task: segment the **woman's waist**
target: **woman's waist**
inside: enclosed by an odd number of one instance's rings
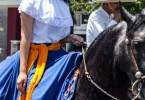
[[[60,46],[61,44],[61,42],[60,41],[50,42],[51,43],[47,42],[33,42],[32,40],[31,45],[33,44],[34,45],[43,45],[50,46],[51,45],[56,46]]]
[[[31,42],[35,44],[50,44],[50,45],[55,43],[61,40],[62,39],[56,39],[58,40],[54,39],[56,40],[43,39],[32,39]]]

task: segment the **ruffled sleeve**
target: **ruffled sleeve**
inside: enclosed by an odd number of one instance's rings
[[[49,24],[54,26],[63,27],[68,27],[73,25],[73,23],[72,18],[70,13],[68,4],[66,3],[62,0],[22,0],[21,5],[20,3],[19,9],[18,9],[21,14],[21,10],[22,11],[26,13],[34,18],[39,21],[43,23]]]
[[[38,15],[38,11],[39,5],[35,0],[22,0],[22,1],[18,9],[20,14],[22,10],[24,12],[26,13],[34,18],[35,18],[36,15]]]

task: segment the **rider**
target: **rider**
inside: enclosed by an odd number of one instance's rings
[[[117,24],[118,21],[119,23],[120,17],[119,2],[110,0],[96,0],[96,2],[100,2],[103,3],[101,7],[95,11],[91,13],[90,17],[89,18],[87,26],[86,39],[87,43],[87,47],[91,46],[90,45],[97,36],[105,29],[115,24]]]

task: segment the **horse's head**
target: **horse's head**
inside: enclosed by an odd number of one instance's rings
[[[127,27],[124,31],[119,38],[115,48],[116,52],[116,58],[118,61],[119,62],[123,63],[119,65],[119,68],[125,73],[126,73],[131,82],[133,86],[133,90],[137,91],[137,93],[140,92],[136,89],[140,89],[139,87],[142,86],[141,89],[140,95],[141,99],[144,100],[145,100],[145,64],[145,9],[142,10],[141,14],[136,15],[134,16],[132,15],[126,10],[122,7],[121,8],[121,13],[123,20],[125,20]],[[134,86],[133,84],[134,82]]]

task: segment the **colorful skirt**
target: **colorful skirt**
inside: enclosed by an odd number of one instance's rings
[[[82,59],[82,52],[68,53],[66,51],[61,48],[61,49],[54,51],[49,51],[49,53],[47,59],[46,66],[42,77],[39,83],[35,88],[32,95],[32,99],[30,100],[71,100],[72,97],[74,93],[77,82],[77,78],[74,78],[76,73],[77,68],[79,67]],[[9,58],[0,63],[0,100],[18,100],[21,94],[18,90],[17,91],[16,84],[17,78],[19,74],[20,60],[20,51],[18,51]],[[38,57],[30,69],[30,70],[27,77],[27,83],[26,92],[30,84],[32,78],[35,73],[37,61],[38,61]]]

